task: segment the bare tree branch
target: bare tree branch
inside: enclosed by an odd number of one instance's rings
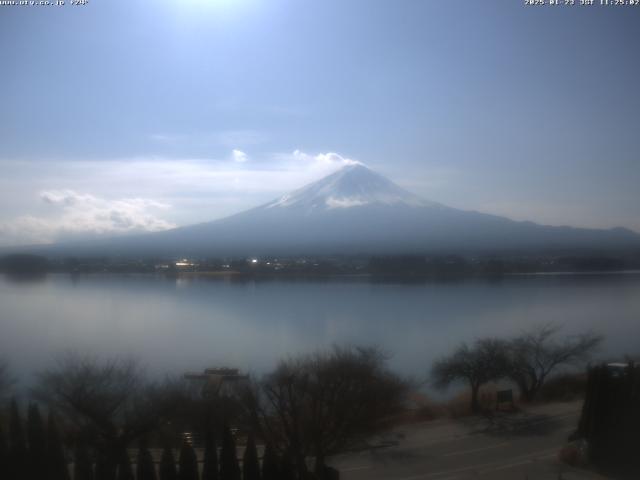
[[[462,343],[454,353],[435,362],[431,371],[432,382],[436,388],[444,389],[456,381],[464,381],[468,383],[471,389],[471,410],[475,413],[479,412],[480,408],[478,396],[480,387],[487,382],[493,381],[505,376],[507,372],[507,343],[498,339],[486,338],[477,340],[472,346]]]
[[[301,475],[306,471],[305,458],[310,455],[316,458],[316,467],[322,468],[326,456],[342,451],[362,442],[368,436],[380,428],[381,420],[402,408],[406,384],[385,368],[386,356],[376,348],[336,347],[332,350],[283,361],[272,374],[266,376],[254,391],[250,404],[254,418],[259,419],[261,432],[267,435],[270,442],[289,452]]]
[[[575,336],[568,336],[561,339],[556,339],[561,329],[558,325],[547,323],[533,328],[512,340],[509,345],[509,377],[518,385],[523,399],[527,401],[534,400],[538,392],[550,374],[559,367],[585,363],[602,341],[602,337],[592,332],[588,332]]]
[[[67,353],[59,358],[54,367],[40,374],[38,383],[34,390],[35,397],[44,402],[60,414],[63,420],[74,426],[76,431],[92,437],[97,446],[105,449],[109,455],[136,439],[155,429],[162,424],[175,412],[177,407],[185,397],[185,391],[179,382],[167,380],[158,384],[148,381],[138,363],[132,359],[112,359],[102,360],[95,357]]]

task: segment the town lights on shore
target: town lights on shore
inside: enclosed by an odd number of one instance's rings
[[[195,265],[195,264],[187,259],[182,259],[176,262],[175,261],[175,266],[178,267],[191,267]]]

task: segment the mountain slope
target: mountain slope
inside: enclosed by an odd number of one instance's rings
[[[91,254],[139,256],[233,256],[307,254],[312,255],[337,254],[472,253],[509,251],[558,253],[585,250],[601,252],[624,249],[640,249],[640,235],[622,228],[602,230],[544,226],[529,222],[517,222],[498,216],[456,209],[423,199],[401,188],[386,178],[359,164],[355,164],[262,206],[216,221],[133,237],[123,237],[98,242],[57,247],[58,253]]]
[[[322,209],[345,208],[375,204],[382,205],[431,206],[439,206],[435,203],[427,201],[401,188],[386,178],[374,172],[361,164],[355,164],[347,166],[336,172],[318,181],[308,185],[262,207],[263,209],[278,208],[287,208],[306,209],[309,214],[316,209]]]

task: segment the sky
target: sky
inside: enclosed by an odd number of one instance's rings
[[[0,5],[0,245],[36,243],[86,236],[151,231],[216,219],[267,202],[356,160],[362,162],[418,195],[455,207],[548,224],[605,228],[623,226],[640,232],[640,27],[640,6],[524,6],[524,1],[330,0],[90,0],[86,5],[42,6]]]

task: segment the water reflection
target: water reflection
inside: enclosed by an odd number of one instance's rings
[[[564,324],[567,334],[593,328],[607,335],[603,354],[637,353],[640,328],[640,275],[505,277],[501,279],[455,279],[402,282],[371,280],[362,277],[328,278],[167,277],[134,274],[74,276],[52,275],[29,282],[0,277],[0,347],[18,376],[47,367],[54,353],[68,348],[107,354],[135,354],[152,370],[178,372],[225,364],[260,373],[272,367],[279,357],[341,342],[377,344],[394,354],[392,365],[398,370],[419,377],[425,375],[432,360],[460,342],[484,335],[511,335],[534,323],[553,321]]]

